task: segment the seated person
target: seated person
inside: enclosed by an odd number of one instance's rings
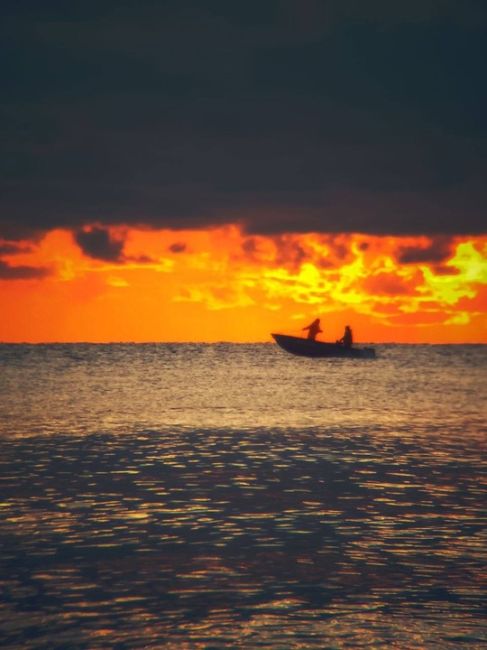
[[[352,347],[353,343],[353,336],[351,328],[347,325],[345,328],[344,334],[342,338],[337,341],[337,343],[341,344],[345,347],[348,348]]]

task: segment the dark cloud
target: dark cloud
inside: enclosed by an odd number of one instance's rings
[[[141,255],[137,256],[125,256],[123,257],[123,261],[128,262],[134,262],[138,264],[152,264],[157,262],[157,259],[151,257],[146,255]]]
[[[170,252],[176,253],[180,253],[186,251],[187,247],[186,243],[181,242],[172,243],[169,247]]]
[[[471,0],[398,0],[328,0],[274,0],[233,3],[225,0],[141,2],[65,3],[4,0],[0,38],[0,59],[3,63],[1,116],[3,157],[1,162],[0,237],[21,239],[58,226],[81,230],[84,224],[133,224],[177,228],[200,227],[238,221],[251,233],[319,232],[359,232],[383,234],[485,233],[487,86],[482,82],[487,51],[487,5]]]
[[[397,254],[397,260],[401,263],[407,264],[426,263],[433,263],[438,264],[448,259],[452,253],[452,241],[444,238],[439,238],[434,240],[428,245],[423,247],[413,246],[409,246],[401,247]]]
[[[348,258],[350,258],[350,248],[342,243],[331,241],[330,243],[334,256],[340,260],[340,261],[344,261]]]
[[[393,296],[410,294],[414,292],[414,289],[411,289],[404,280],[394,274],[386,273],[380,273],[380,274],[366,279],[363,286],[366,291],[372,294]]]
[[[249,237],[244,240],[242,244],[242,249],[246,255],[250,257],[251,258],[253,258],[258,251],[258,246],[256,241],[255,238]]]
[[[5,242],[0,244],[0,255],[14,255],[19,254],[31,252],[31,248],[29,246],[21,245],[15,242]]]
[[[109,231],[99,227],[95,227],[88,230],[83,230],[75,233],[75,241],[86,255],[95,259],[103,260],[113,262],[120,262],[124,260],[123,251],[124,241],[120,239],[116,239],[112,237]]]
[[[302,263],[309,259],[309,254],[302,245],[298,242],[285,236],[280,237],[275,237],[274,242],[276,249],[275,263],[280,266],[288,267],[296,270],[299,269]]]
[[[48,276],[51,272],[47,269],[42,267],[22,266],[12,266],[0,259],[0,280],[16,280],[39,279]]]
[[[441,265],[435,265],[432,269],[435,275],[445,275],[443,276],[450,275],[448,276],[455,275],[459,275],[460,271],[457,268],[449,266]]]

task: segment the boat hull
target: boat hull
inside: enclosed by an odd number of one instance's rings
[[[272,333],[272,337],[281,348],[290,353],[299,356],[319,358],[364,358],[369,359],[376,357],[374,348],[358,348],[354,347],[350,348],[344,347],[343,345],[318,341],[292,336]]]

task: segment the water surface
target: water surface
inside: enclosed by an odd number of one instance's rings
[[[0,345],[0,505],[1,581],[0,635],[11,648],[421,648],[448,649],[485,647],[485,411],[487,354],[485,346],[381,346],[378,360],[319,360],[294,358],[272,345],[153,345]]]

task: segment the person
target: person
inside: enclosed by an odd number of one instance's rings
[[[306,330],[308,330],[308,333],[307,338],[311,340],[315,340],[317,334],[322,332],[322,331],[320,327],[320,320],[321,319],[317,318],[308,326],[301,329]]]
[[[340,344],[341,344],[345,347],[348,348],[352,347],[353,343],[353,336],[352,331],[349,325],[346,325],[343,337],[336,342]]]

